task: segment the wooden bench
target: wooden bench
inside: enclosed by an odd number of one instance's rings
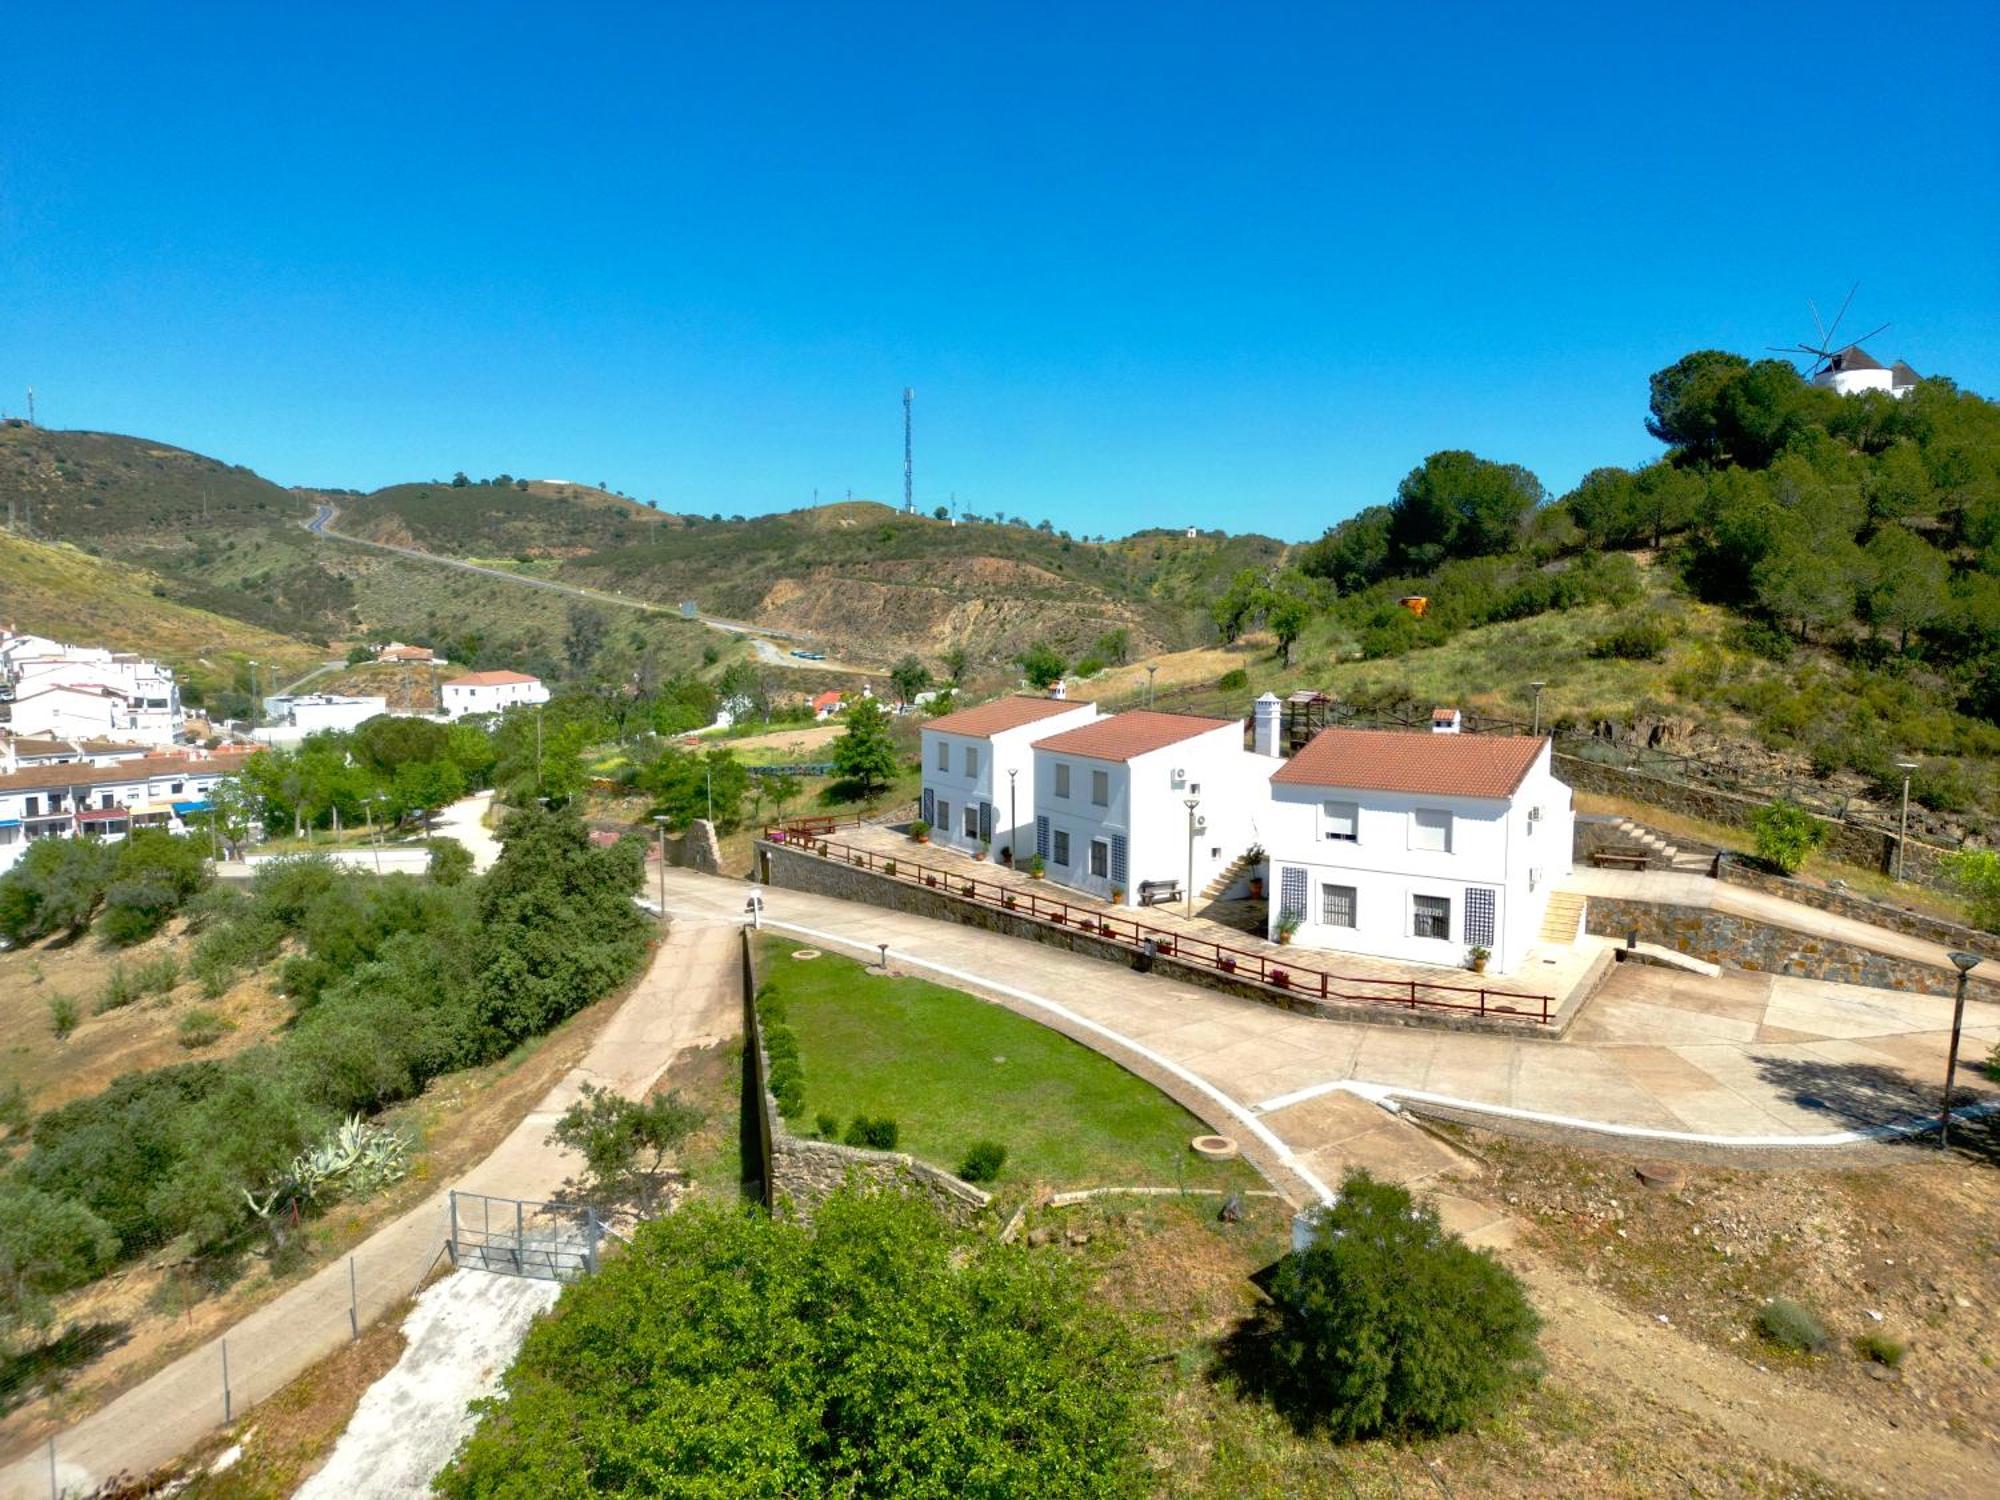
[[[1644,870],[1649,867],[1649,856],[1640,850],[1595,849],[1588,855],[1591,865],[1601,868]]]
[[[1147,906],[1177,902],[1180,898],[1180,882],[1176,880],[1150,880],[1141,882],[1138,891],[1140,905]]]

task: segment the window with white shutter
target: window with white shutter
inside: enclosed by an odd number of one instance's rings
[[[1452,814],[1447,810],[1417,809],[1411,815],[1410,848],[1416,851],[1450,853],[1452,848]]]
[[[936,752],[936,770],[949,772],[950,767],[950,745],[941,738],[937,741]]]
[[[967,746],[964,752],[964,761],[965,775],[969,778],[974,778],[978,775],[979,767],[979,751],[977,747]]]
[[[1108,771],[1093,769],[1091,773],[1091,798],[1093,805],[1101,807],[1108,806],[1109,779]]]
[[[1350,801],[1328,801],[1323,803],[1323,817],[1324,837],[1329,840],[1352,842],[1358,842],[1358,805]]]
[[[1070,795],[1070,776],[1071,768],[1068,763],[1057,762],[1053,768],[1053,790],[1055,796],[1067,799]]]

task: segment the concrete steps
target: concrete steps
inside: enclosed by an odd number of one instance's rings
[[[1235,859],[1204,887],[1201,894],[1203,900],[1213,901],[1219,898],[1248,872],[1254,862],[1247,852]]]
[[[1663,861],[1666,868],[1687,873],[1705,874],[1711,865],[1708,856],[1683,851],[1656,833],[1628,819],[1619,819],[1614,826],[1625,839],[1645,852],[1649,858]]]
[[[1539,940],[1546,944],[1572,945],[1583,929],[1587,898],[1577,893],[1558,891],[1551,895],[1539,934]]]

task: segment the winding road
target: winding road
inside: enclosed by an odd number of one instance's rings
[[[314,514],[303,523],[308,533],[429,563],[600,604],[683,618],[679,608],[554,580],[539,578],[400,545],[370,540],[332,529],[339,512],[330,502],[318,502]],[[699,614],[693,618],[711,629],[748,638],[759,660],[767,665],[802,670],[836,671],[880,676],[880,670],[831,660],[804,661],[792,656],[774,642],[781,640],[809,644],[810,636],[726,618]]]

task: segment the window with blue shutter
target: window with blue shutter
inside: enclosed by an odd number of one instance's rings
[[[1305,869],[1298,867],[1283,867],[1281,874],[1280,916],[1291,915],[1303,922],[1306,915],[1307,891],[1307,877]]]
[[[1125,836],[1115,834],[1111,836],[1110,877],[1113,883],[1122,888],[1127,884],[1128,844]]]
[[[1038,856],[1046,861],[1050,858],[1051,840],[1050,820],[1047,816],[1038,815],[1036,819],[1036,848]]]
[[[921,816],[923,821],[935,827],[936,821],[936,797],[934,789],[926,788],[922,790],[921,801]]]

